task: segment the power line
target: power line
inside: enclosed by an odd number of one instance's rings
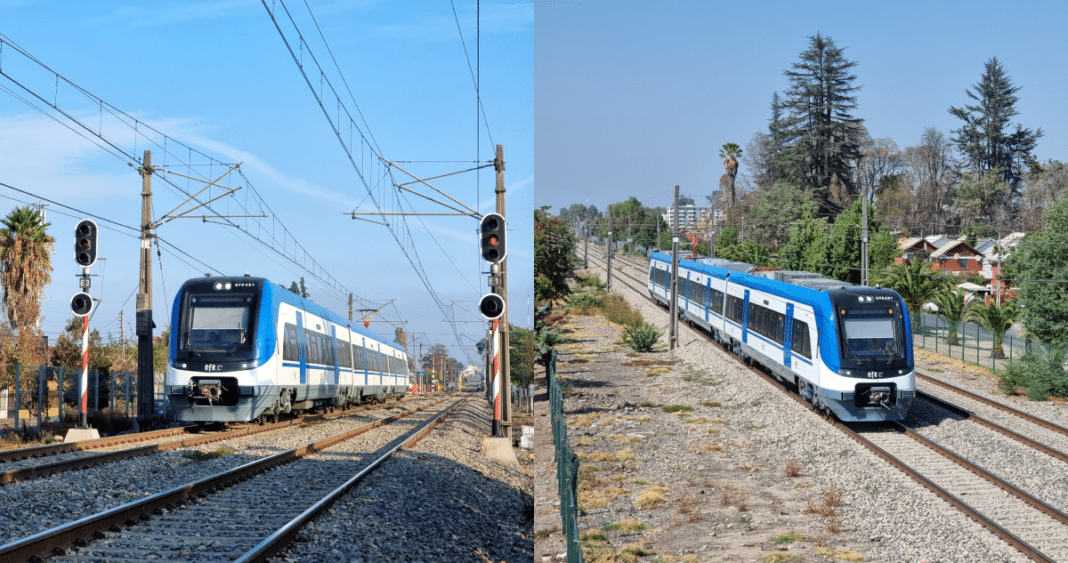
[[[174,166],[168,160],[173,159],[205,181],[210,181],[211,171],[216,166],[229,168],[234,165],[225,163],[163,133],[117,108],[57,73],[5,35],[0,32],[0,48],[7,56],[20,55],[44,69],[55,78],[56,94],[50,101],[20,82],[0,68],[0,74],[45,105],[66,118],[67,122],[60,120],[32,101],[4,87],[7,92],[44,115],[94,143],[132,167],[142,164],[138,151],[138,141],[144,141],[162,153],[164,163],[159,168],[161,180],[171,189],[198,203],[203,203],[164,174]],[[271,233],[271,237],[256,236],[245,220],[243,225],[225,218],[210,205],[204,207],[219,217],[221,223],[234,228],[286,258],[339,293],[346,295],[354,293],[329,274],[296,240],[289,230],[273,212],[269,216],[270,228],[265,228],[261,221],[255,221],[258,233]],[[89,123],[89,117],[79,118],[58,105],[60,85],[73,89],[74,96],[88,101],[89,105],[97,109],[98,124]],[[254,204],[256,213],[269,208],[247,177],[238,169],[248,188],[244,203],[234,197],[232,201],[248,214]],[[133,147],[125,146],[103,135],[106,117],[108,127],[114,124],[133,132]],[[291,239],[303,254],[303,260],[298,253],[289,254],[284,245]],[[198,170],[206,166],[210,173],[206,176]],[[213,187],[208,193],[209,200],[216,194]],[[140,228],[120,225],[134,230],[139,234]],[[361,302],[371,305],[370,301],[360,298]],[[185,151],[186,155],[179,155],[176,151]],[[283,239],[279,244],[278,231]],[[254,199],[250,206],[249,197]]]

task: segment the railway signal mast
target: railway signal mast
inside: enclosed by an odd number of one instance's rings
[[[494,412],[493,433],[495,437],[511,438],[510,397],[509,327],[507,309],[507,263],[504,170],[503,145],[497,145],[494,165],[496,172],[496,212],[485,215],[480,222],[480,247],[483,258],[492,265],[488,283],[493,291],[480,299],[479,308],[484,317],[491,321],[492,365],[487,367],[492,369],[492,396]]]
[[[88,373],[88,348],[89,334],[88,330],[89,316],[93,308],[93,299],[87,292],[90,286],[90,267],[96,262],[98,245],[97,238],[98,229],[96,223],[88,218],[77,223],[75,230],[75,257],[77,264],[83,267],[79,282],[80,292],[76,293],[71,300],[72,313],[83,319],[82,352],[82,367],[80,381],[80,388],[81,394],[79,402],[80,406],[81,420],[80,428],[88,428],[87,419]]]

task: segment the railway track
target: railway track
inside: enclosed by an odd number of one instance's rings
[[[309,415],[272,424],[258,425],[253,424],[238,426],[230,430],[189,435],[185,427],[168,429],[82,441],[0,451],[0,469],[0,485],[5,485],[33,478],[50,476],[69,471],[80,470],[104,464],[170,450],[190,448],[225,440],[267,432],[278,431],[308,423],[345,416],[376,407],[368,405],[333,413]],[[145,444],[130,448],[130,444]]]
[[[835,424],[838,429],[958,509],[1030,558],[1037,561],[1068,561],[1068,515],[1047,503],[924,436],[921,432],[903,425],[883,425],[878,427],[844,424]],[[922,374],[917,374],[917,380],[923,384],[918,398],[1014,440],[1021,444],[1068,464],[1068,429]],[[642,268],[627,259],[613,261],[614,277],[644,298],[648,299]],[[790,387],[755,367],[748,368],[778,387]],[[808,408],[812,408],[794,392],[787,395]],[[625,272],[623,268],[633,268],[641,273],[641,279]],[[715,344],[709,336],[694,329],[696,334]],[[604,260],[591,253],[591,260],[605,264]]]
[[[174,560],[197,561],[262,561],[284,548],[307,523],[399,449],[411,445],[462,403],[460,399],[443,406],[446,399],[408,411],[189,483],[0,546],[0,561],[113,561]],[[368,432],[356,442],[352,439]]]

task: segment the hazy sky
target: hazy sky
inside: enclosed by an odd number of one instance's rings
[[[1009,5],[999,2],[851,2],[825,1],[691,2],[535,1],[535,116],[536,170],[540,178],[536,206],[550,205],[554,214],[572,203],[592,204],[602,211],[610,204],[635,196],[646,206],[669,206],[674,185],[701,204],[724,172],[718,149],[730,141],[745,147],[756,132],[767,132],[772,94],[789,88],[783,72],[791,68],[817,32],[832,39],[848,59],[856,62],[857,108],[853,115],[862,119],[872,138],[891,138],[901,150],[919,144],[924,128],[933,127],[949,136],[962,122],[948,113],[949,107],[974,103],[964,92],[979,82],[986,62],[996,56],[1019,91],[1015,123],[1045,132],[1036,149],[1038,159],[1068,160],[1068,113],[1064,94],[1068,89],[1068,36],[1062,30],[1068,18],[1068,4],[1056,1],[1020,2]]]
[[[216,178],[226,170],[218,162],[244,164],[220,184],[242,190],[211,205],[216,214],[240,214],[264,202],[271,218],[238,220],[249,234],[211,220],[177,219],[159,226],[163,256],[154,256],[154,316],[158,334],[168,323],[174,295],[184,281],[207,273],[263,276],[284,286],[304,276],[312,299],[345,316],[349,291],[374,304],[393,303],[380,314],[426,344],[443,343],[465,363],[485,329],[476,304],[487,288],[477,240],[477,220],[471,217],[409,217],[399,243],[378,217],[373,222],[353,220],[348,211],[373,211],[372,196],[388,211],[391,197],[405,211],[440,213],[451,211],[405,191],[401,200],[390,183],[410,183],[411,177],[376,160],[375,153],[424,178],[469,169],[494,158],[494,145],[504,145],[509,229],[510,322],[531,327],[533,176],[533,4],[482,2],[480,22],[473,1],[446,2],[309,1],[318,25],[300,0],[286,2],[305,40],[301,43],[278,2],[270,1],[312,86],[321,92],[329,80],[342,95],[343,107],[327,92],[321,109],[263,4],[249,1],[151,2],[42,2],[0,0],[0,32],[72,84],[67,84],[5,43],[0,53],[0,125],[0,182],[35,195],[0,187],[0,215],[42,197],[58,202],[45,207],[57,247],[42,329],[54,341],[71,315],[68,301],[78,290],[72,244],[74,224],[89,213],[103,218],[100,245],[104,261],[94,266],[92,296],[102,299],[90,323],[106,337],[120,337],[120,310],[125,311],[127,339],[133,334],[139,241],[141,179],[130,157],[153,149],[153,163],[167,168],[154,181],[154,219],[159,219],[203,186],[175,174]],[[482,214],[495,210],[493,166],[432,181],[433,185]],[[463,349],[401,247],[417,257],[436,294],[455,320]],[[336,134],[323,111],[337,119],[349,111],[360,129],[353,130],[344,119]],[[376,322],[372,327],[392,340],[394,326]],[[89,102],[79,87],[123,112]],[[477,111],[475,79],[480,83],[485,119]],[[412,184],[410,188],[447,202],[431,189]],[[71,117],[88,124],[89,132],[77,127]],[[400,218],[387,217],[401,234]],[[321,77],[312,56],[327,70]],[[351,147],[351,162],[339,138]],[[56,103],[69,117],[47,107]],[[271,248],[255,239],[276,240]]]

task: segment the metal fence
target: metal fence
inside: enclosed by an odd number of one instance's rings
[[[949,321],[942,316],[924,313],[920,315],[917,329],[914,333],[914,345],[956,359],[996,371],[1005,367],[1010,359],[1017,359],[1023,356],[1028,349],[1039,346],[1048,353],[1049,349],[1048,345],[1017,335],[1014,329],[1004,336],[1002,345],[1004,357],[994,357],[994,335],[987,329],[972,322],[959,322],[957,328],[957,336],[954,343],[950,343]]]
[[[77,369],[46,366],[26,366],[15,364],[0,364],[0,427],[42,430],[46,424],[60,424],[75,421],[80,410],[81,384],[81,371]],[[87,407],[89,411],[98,411],[106,415],[129,418],[137,416],[136,374],[128,372],[110,372],[93,369],[88,371],[87,384]]]
[[[550,409],[560,502],[560,509],[567,550],[567,563],[582,563],[583,559],[577,528],[577,479],[579,464],[577,457],[568,443],[566,422],[563,415],[563,394],[556,378],[556,367],[557,351],[552,349],[548,369],[550,404]]]

